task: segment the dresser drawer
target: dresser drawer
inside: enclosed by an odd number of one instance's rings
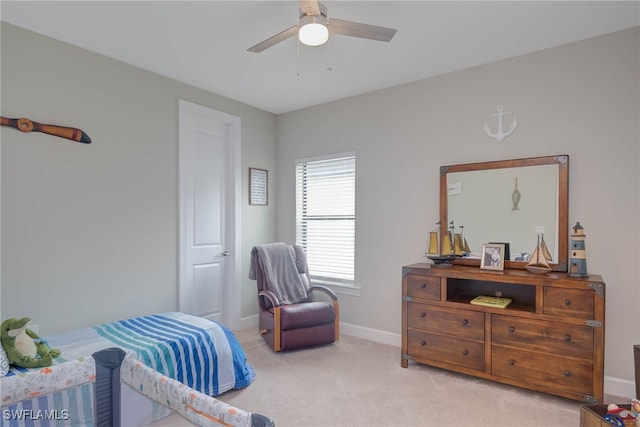
[[[516,347],[520,349],[547,353],[562,356],[568,356],[593,360],[594,338],[593,328],[586,326],[569,325],[560,323],[528,319],[523,319],[507,316],[494,314],[492,320],[492,344],[497,345]]]
[[[408,305],[408,327],[413,328],[436,332],[449,334],[456,337],[484,341],[484,318],[485,314],[482,312],[445,308],[424,304],[410,302]]]
[[[592,391],[593,377],[592,364],[589,362],[563,358],[498,347],[492,347],[492,374],[553,388],[555,390],[590,395]]]
[[[484,343],[480,342],[461,339],[459,337],[444,335],[412,330],[408,330],[408,351],[410,355],[430,360],[452,364],[480,371],[484,371]]]
[[[550,315],[567,316],[588,319],[593,319],[594,315],[594,292],[589,290],[544,287],[544,293],[543,312]]]
[[[440,300],[441,296],[440,278],[438,277],[410,274],[407,277],[407,295],[414,298],[423,298],[435,300]]]

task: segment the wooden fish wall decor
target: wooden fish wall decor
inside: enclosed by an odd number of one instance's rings
[[[70,127],[65,127],[38,123],[25,118],[14,119],[10,118],[0,117],[0,125],[12,127],[23,132],[40,132],[56,136],[78,142],[89,144],[92,142],[90,137],[84,132],[82,130]]]

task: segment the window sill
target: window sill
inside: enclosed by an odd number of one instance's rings
[[[346,285],[329,282],[317,281],[312,280],[312,285],[321,285],[326,287],[332,290],[337,294],[347,295],[354,296],[360,296],[360,287],[352,286],[346,286]]]

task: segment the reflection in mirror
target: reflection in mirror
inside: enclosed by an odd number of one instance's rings
[[[557,260],[558,180],[558,167],[554,165],[538,165],[536,166],[451,173],[447,174],[448,202],[448,221],[453,221],[458,234],[462,229],[464,239],[468,242],[472,256],[479,258],[483,243],[496,242],[510,243],[510,260],[528,261],[528,256],[537,245],[537,234],[542,233],[551,254],[553,262]]]
[[[524,268],[537,244],[538,236],[543,237],[551,255],[551,267],[556,271],[566,271],[568,252],[568,155],[445,166],[441,167],[440,198],[440,236],[446,236],[453,221],[455,234],[462,233],[462,238],[470,245],[466,256],[454,258],[453,263],[479,266],[483,243],[509,243],[510,260],[505,263],[505,268]]]

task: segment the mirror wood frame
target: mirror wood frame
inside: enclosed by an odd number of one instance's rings
[[[524,167],[540,165],[558,165],[558,245],[558,259],[549,264],[553,271],[560,272],[566,272],[568,267],[568,235],[569,231],[568,216],[568,203],[569,155],[564,155],[551,156],[473,163],[455,165],[441,166],[440,171],[440,236],[445,236],[448,231],[448,197],[447,174],[459,172]],[[450,261],[454,264],[480,266],[480,259],[470,259],[462,257],[457,257]],[[504,268],[519,269],[525,269],[528,262],[505,260]]]

